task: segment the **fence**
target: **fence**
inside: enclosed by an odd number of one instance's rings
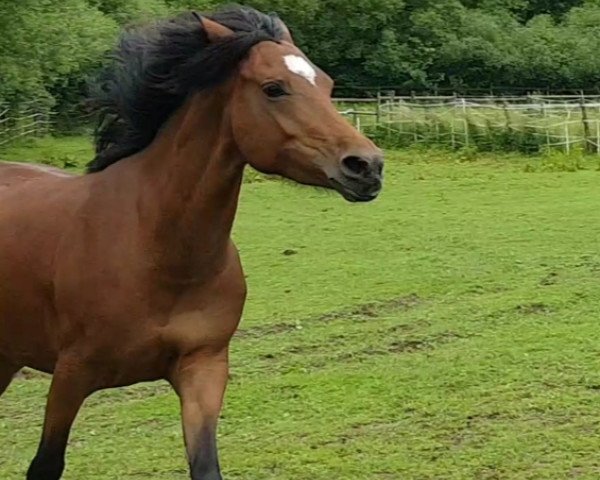
[[[48,134],[52,129],[53,125],[51,113],[41,113],[33,107],[26,106],[21,108],[17,111],[12,111],[8,108],[0,105],[0,147],[1,147],[24,137],[37,136],[42,136]]]
[[[389,146],[408,146],[418,144],[446,146],[455,149],[471,147],[486,151],[501,150],[511,150],[535,153],[546,150],[559,149],[569,153],[573,151],[583,151],[600,155],[600,96],[571,95],[567,96],[538,96],[534,95],[507,97],[410,96],[379,96],[373,99],[336,99],[337,107],[358,128],[372,134]]]
[[[417,145],[432,145],[458,149],[471,147],[484,151],[520,151],[531,153],[557,149],[570,153],[574,151],[583,151],[600,155],[600,95],[549,95],[460,97],[456,96],[386,96],[378,93],[377,98],[368,99],[352,98],[339,98],[335,100],[339,110],[358,128],[375,137],[383,146],[398,147]],[[23,137],[46,135],[51,132],[54,125],[52,113],[39,113],[32,104],[12,112],[0,105],[0,147]]]

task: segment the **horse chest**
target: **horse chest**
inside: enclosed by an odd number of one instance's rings
[[[246,283],[237,251],[231,243],[228,253],[229,258],[226,266],[211,282],[187,289],[179,295],[163,330],[163,341],[179,352],[184,354],[203,349],[212,349],[219,350],[225,348],[239,325],[246,297]]]
[[[195,309],[188,309],[172,315],[163,331],[163,340],[181,353],[184,354],[201,349],[220,349],[227,346],[239,324],[244,302],[244,297],[231,297],[229,298],[218,298],[210,303]]]
[[[219,278],[210,286],[206,286],[199,290],[192,289],[184,293],[178,300],[163,329],[163,341],[168,345],[183,354],[201,349],[220,349],[226,347],[239,325],[246,297],[246,286],[238,266],[234,264],[234,268]]]

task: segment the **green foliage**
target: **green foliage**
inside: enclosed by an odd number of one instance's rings
[[[11,145],[0,153],[0,161],[30,162],[44,164],[67,169],[77,172],[81,172],[85,169],[85,165],[90,161],[93,155],[93,148],[90,136],[76,136],[56,138],[50,137],[23,139],[16,143]]]
[[[267,12],[277,12],[290,25],[297,42],[315,62],[333,75],[345,93],[352,86],[392,86],[404,91],[446,89],[461,91],[477,89],[596,89],[600,87],[600,0],[369,0],[358,2],[342,0],[249,0],[244,3]],[[105,61],[106,54],[115,44],[119,28],[186,10],[208,11],[218,7],[220,0],[23,0],[0,2],[0,102],[18,111],[28,105],[41,112],[53,110],[59,113],[59,127],[70,132],[80,123],[81,105],[89,79]]]
[[[155,17],[166,16],[169,12],[169,6],[162,0],[88,0],[88,3],[99,10],[107,16],[113,19],[118,23],[122,25],[145,20]]]
[[[13,106],[28,103],[36,105],[38,110],[48,109],[56,102],[57,96],[53,94],[53,89],[59,89],[74,76],[81,75],[99,63],[103,54],[113,42],[117,31],[117,25],[88,4],[85,0],[25,0],[18,2],[0,2],[0,88],[0,103],[7,103]]]

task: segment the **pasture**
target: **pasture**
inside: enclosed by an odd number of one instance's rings
[[[234,234],[244,262],[250,293],[242,327],[233,342],[231,379],[220,429],[220,448],[225,478],[233,480],[454,480],[597,479],[600,475],[598,440],[600,433],[600,173],[597,159],[581,157],[498,157],[438,152],[401,151],[388,153],[385,190],[380,200],[370,205],[351,205],[332,194],[255,177],[244,188]],[[149,384],[94,395],[84,408],[73,430],[65,478],[69,480],[187,479],[176,396],[163,384]],[[21,480],[37,446],[48,378],[29,371],[0,400],[0,478]],[[57,143],[48,139],[1,153],[4,159],[43,160],[76,168],[78,158],[91,156],[84,138]]]

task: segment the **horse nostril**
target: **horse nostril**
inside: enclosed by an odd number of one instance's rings
[[[350,173],[358,176],[365,175],[369,170],[369,162],[359,157],[355,156],[350,156],[343,159],[342,162],[343,167]]]

